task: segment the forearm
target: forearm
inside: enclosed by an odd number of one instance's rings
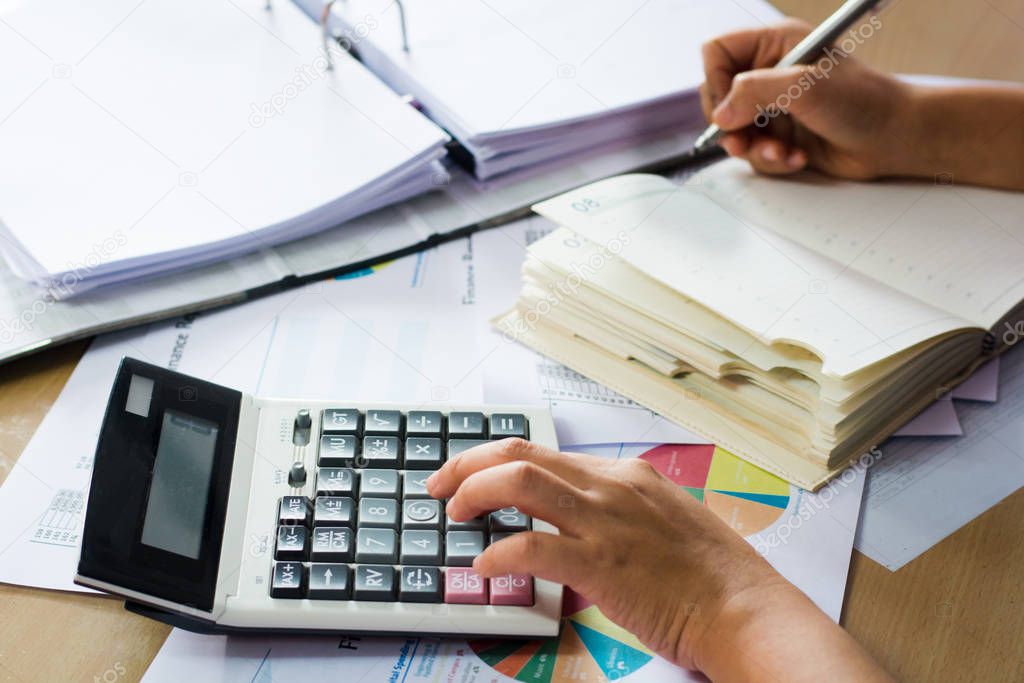
[[[753,590],[735,597],[728,607],[710,626],[701,639],[702,649],[696,653],[696,665],[715,683],[758,681],[816,682],[825,680],[837,683],[888,683],[893,680],[852,637],[834,623],[797,589],[781,582],[776,586]]]
[[[892,175],[934,178],[939,182],[973,184],[1024,191],[1024,87],[993,86],[913,87],[911,110],[897,125],[903,127],[899,137],[905,138],[915,152],[903,156]]]

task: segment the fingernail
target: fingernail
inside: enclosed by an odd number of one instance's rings
[[[429,476],[426,480],[425,484],[427,491],[432,493],[433,489],[436,485],[437,481],[437,473],[435,472]]]
[[[787,160],[787,164],[791,167],[795,168],[801,166],[804,162],[804,156],[801,150],[795,150],[789,154]]]
[[[712,112],[712,121],[721,127],[731,126],[735,119],[735,112],[732,110],[727,101],[726,101],[719,104]]]

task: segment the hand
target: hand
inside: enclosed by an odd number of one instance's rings
[[[808,166],[838,177],[865,179],[902,173],[906,160],[921,153],[911,142],[916,137],[912,131],[900,129],[906,125],[914,90],[894,78],[870,68],[837,49],[814,64],[776,69],[771,68],[811,30],[809,24],[789,19],[774,27],[730,33],[709,42],[702,47],[706,80],[700,91],[705,116],[726,132],[720,144],[732,156],[746,159],[757,171],[768,174],[789,174]]]
[[[704,506],[641,460],[612,461],[582,454],[560,453],[520,439],[507,439],[472,448],[446,463],[426,484],[434,498],[448,498],[447,514],[457,522],[510,505],[559,527],[560,535],[534,531],[516,534],[487,548],[474,562],[473,568],[485,578],[510,573],[525,573],[566,585],[599,607],[608,618],[633,633],[656,653],[691,669],[701,657],[701,635],[736,595],[764,591],[795,591],[744,540]]]

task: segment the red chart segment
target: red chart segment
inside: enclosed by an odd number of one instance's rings
[[[664,444],[655,447],[642,454],[640,458],[650,463],[656,469],[678,485],[690,488],[703,489],[707,481],[715,451],[715,445]]]

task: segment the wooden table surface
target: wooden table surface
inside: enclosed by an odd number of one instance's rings
[[[1024,681],[1024,490],[1017,492],[898,572],[892,573],[854,551],[843,619],[844,626],[902,681]],[[0,585],[0,681],[132,681],[140,679],[168,633],[170,628],[125,612],[117,600]],[[883,27],[855,55],[887,70],[1024,81],[1024,0],[895,0],[882,18]],[[0,367],[0,482],[6,476],[87,346],[79,342]],[[776,5],[788,14],[819,22],[839,1],[777,0]]]

